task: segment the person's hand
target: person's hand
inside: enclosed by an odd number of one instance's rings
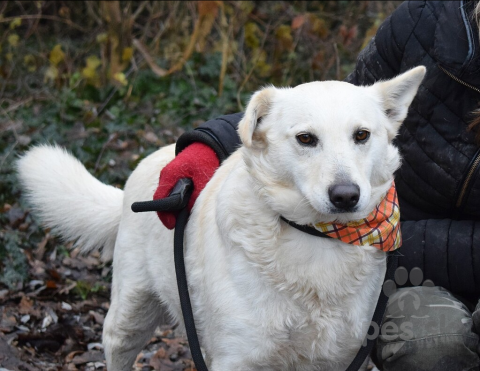
[[[190,178],[193,182],[193,190],[187,208],[191,210],[197,198],[201,192],[213,175],[215,171],[219,166],[219,160],[214,150],[205,144],[197,142],[190,145],[177,155],[175,159],[165,166],[160,173],[159,185],[153,197],[154,201],[168,196],[179,179],[184,178]],[[160,219],[167,229],[174,229],[178,211],[168,212],[157,212]]]

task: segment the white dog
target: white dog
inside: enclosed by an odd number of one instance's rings
[[[292,88],[264,88],[253,95],[238,129],[243,145],[222,164],[197,200],[186,229],[185,259],[194,318],[207,365],[211,371],[240,370],[345,370],[360,348],[373,313],[385,273],[385,253],[371,246],[357,246],[335,239],[321,238],[303,233],[281,220],[280,216],[301,225],[323,222],[345,223],[365,218],[383,198],[391,186],[394,172],[400,165],[399,153],[392,142],[425,73],[425,67],[417,67],[393,79],[367,87],[358,87],[342,82],[312,82]],[[30,201],[45,223],[67,239],[74,239],[86,251],[102,246],[106,258],[113,256],[113,275],[111,305],[104,324],[103,339],[109,371],[130,370],[137,354],[149,339],[159,320],[160,306],[164,303],[175,320],[182,321],[173,263],[173,232],[163,227],[154,213],[133,214],[130,207],[133,202],[150,199],[155,191],[160,171],[174,156],[174,146],[163,148],[144,159],[130,176],[123,191],[99,182],[74,158],[59,147],[39,146],[30,150],[18,163],[19,175]]]

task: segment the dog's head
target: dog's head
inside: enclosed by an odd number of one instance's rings
[[[270,206],[284,217],[300,224],[335,221],[343,223],[363,218],[371,212],[391,185],[393,174],[400,164],[400,158],[397,148],[392,145],[392,141],[406,116],[410,105],[426,72],[425,67],[419,66],[391,80],[380,82],[368,87],[360,87],[344,82],[331,81],[306,83],[293,88],[281,88],[267,87],[257,92],[252,96],[238,129],[243,145],[243,157],[258,186],[258,190],[267,200]]]

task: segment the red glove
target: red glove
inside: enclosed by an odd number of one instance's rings
[[[214,150],[205,144],[199,142],[195,142],[187,147],[181,152],[166,166],[161,170],[159,184],[157,189],[153,197],[154,200],[164,198],[168,196],[179,179],[184,178],[190,178],[193,182],[193,190],[187,208],[191,210],[197,198],[201,192],[213,175],[215,171],[219,166],[219,160]],[[178,211],[168,212],[157,212],[160,219],[167,229],[174,229]]]

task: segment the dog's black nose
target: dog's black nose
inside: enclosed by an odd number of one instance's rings
[[[352,208],[358,203],[360,195],[360,190],[358,185],[354,184],[337,184],[330,187],[328,191],[330,200],[334,206],[340,209],[347,210]]]

